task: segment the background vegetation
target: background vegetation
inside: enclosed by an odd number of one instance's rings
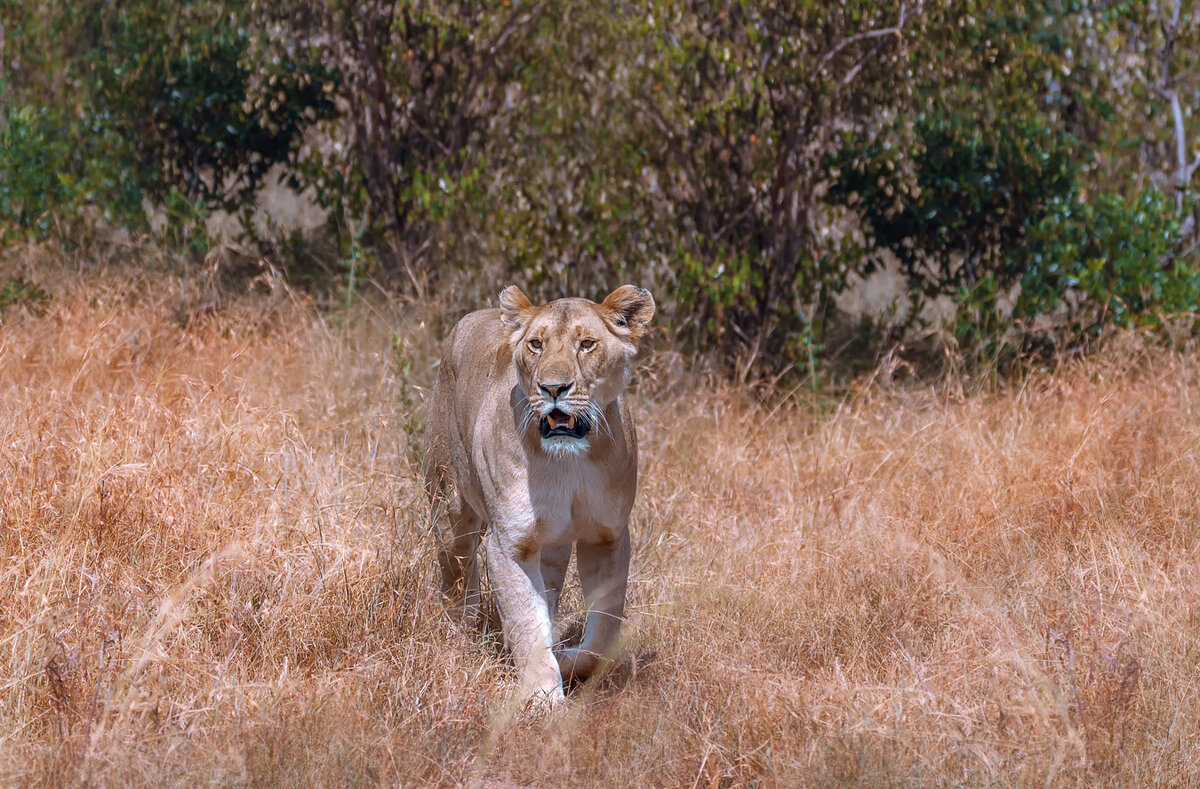
[[[367,279],[419,295],[450,283],[475,300],[491,287],[461,290],[462,284],[518,279],[544,297],[602,291],[620,279],[655,286],[673,336],[738,374],[815,371],[815,364],[857,355],[872,362],[898,340],[937,336],[974,360],[994,360],[1083,349],[1109,324],[1144,325],[1197,309],[1195,176],[1200,157],[1197,124],[1199,30],[1188,2],[757,2],[340,2],[226,3],[216,0],[63,3],[4,3],[0,28],[0,219],[6,244],[50,237],[69,245],[89,231],[124,229],[200,257],[230,235],[213,234],[213,213],[237,216],[236,244],[302,282],[333,276],[352,288]],[[255,198],[268,183],[298,191],[324,209],[324,223],[299,236],[256,210]],[[844,308],[843,292],[885,272],[899,271],[894,303],[865,316]]]

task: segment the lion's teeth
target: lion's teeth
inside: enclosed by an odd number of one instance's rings
[[[566,427],[569,429],[574,429],[575,425],[575,417],[572,415],[568,415],[566,422]]]

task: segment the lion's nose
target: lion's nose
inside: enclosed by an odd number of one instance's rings
[[[573,382],[558,382],[554,383],[539,383],[539,388],[549,397],[554,400],[566,394],[572,388]]]

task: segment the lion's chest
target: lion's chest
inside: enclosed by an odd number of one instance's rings
[[[628,507],[621,492],[615,489],[601,469],[588,462],[559,461],[540,465],[530,469],[529,488],[531,505],[536,522],[537,540],[543,545],[563,544],[581,540],[587,542],[607,542],[613,540],[624,527]]]

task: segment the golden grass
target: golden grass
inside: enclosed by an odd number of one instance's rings
[[[0,342],[0,784],[61,785],[518,785],[1184,785],[1200,783],[1200,381],[1194,355],[1157,350],[1133,337],[1055,374],[983,396],[865,382],[833,408],[760,407],[738,392],[644,383],[666,366],[649,357],[637,397],[643,447],[627,655],[610,676],[577,689],[567,710],[549,720],[508,717],[506,700],[515,683],[493,636],[461,633],[439,611],[417,468],[421,394],[442,331],[431,306],[360,304],[348,313],[322,313],[276,284],[198,311],[200,281],[117,266],[81,274],[44,262],[33,274],[56,298],[43,313],[5,312]],[[416,371],[406,380],[392,346],[396,335]]]

